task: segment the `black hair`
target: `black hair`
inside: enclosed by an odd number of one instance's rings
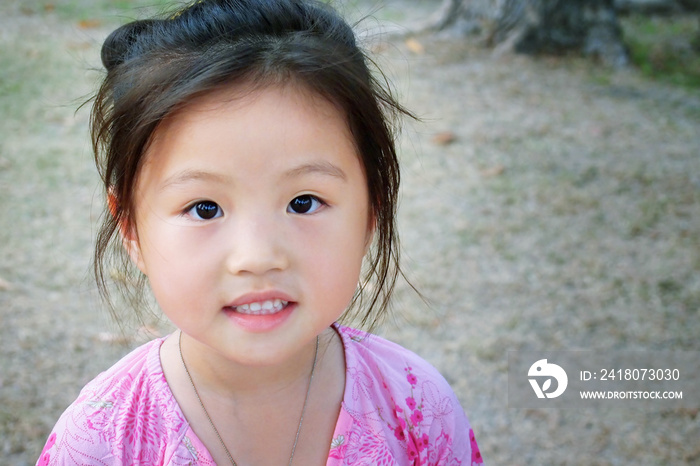
[[[399,190],[400,173],[395,144],[398,117],[410,114],[393,97],[387,81],[358,45],[352,28],[327,4],[305,0],[202,0],[170,16],[131,22],[112,32],[103,44],[101,56],[107,74],[95,97],[91,118],[92,143],[96,161],[110,205],[97,236],[94,267],[98,288],[111,310],[115,311],[108,285],[110,259],[127,268],[130,262],[121,245],[119,230],[134,226],[133,192],[143,157],[157,127],[164,118],[183,108],[196,97],[232,86],[244,84],[253,88],[289,83],[299,85],[328,100],[345,115],[367,178],[370,207],[376,226],[374,243],[370,251],[361,283],[343,320],[359,320],[359,324],[371,328],[386,314],[397,279],[400,275],[398,237],[395,221]],[[131,267],[132,274],[116,281],[138,310],[145,282],[144,277]]]

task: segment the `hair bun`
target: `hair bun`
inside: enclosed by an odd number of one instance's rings
[[[141,53],[141,47],[137,46],[141,37],[152,28],[156,20],[139,20],[124,25],[113,31],[104,41],[101,51],[101,59],[104,67],[109,71],[121,64],[128,58]]]

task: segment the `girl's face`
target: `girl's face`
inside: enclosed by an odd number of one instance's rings
[[[227,359],[249,365],[268,365],[282,362],[299,352],[342,314],[356,289],[363,259],[373,233],[365,174],[344,116],[331,104],[291,85],[284,87],[270,87],[247,94],[220,92],[205,96],[161,124],[145,157],[136,185],[135,212],[137,234],[124,240],[135,262],[148,279],[159,305],[172,322],[186,334]]]

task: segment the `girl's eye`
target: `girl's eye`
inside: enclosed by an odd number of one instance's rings
[[[314,196],[310,195],[302,195],[295,198],[290,202],[287,210],[289,213],[306,214],[315,212],[319,208],[325,203]]]
[[[221,208],[215,202],[209,201],[203,201],[195,204],[187,210],[187,213],[191,215],[195,218],[199,220],[208,220],[219,217],[223,214],[222,213]]]

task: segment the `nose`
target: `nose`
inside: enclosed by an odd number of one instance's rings
[[[284,242],[283,233],[275,222],[258,215],[259,216],[242,216],[231,223],[231,230],[228,235],[227,241],[229,248],[227,259],[227,268],[231,274],[244,274],[261,275],[276,270],[283,270],[288,267],[289,261]]]

